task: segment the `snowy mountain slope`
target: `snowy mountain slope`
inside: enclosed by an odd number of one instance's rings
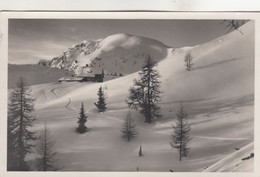
[[[234,172],[232,171],[239,172],[248,172],[253,171],[253,165],[250,165],[253,163],[254,157],[250,157],[251,153],[255,152],[254,151],[254,145],[255,144],[251,143],[250,144],[246,146],[231,154],[225,158],[212,165],[205,170],[203,171],[206,172]]]
[[[245,33],[242,35],[237,31],[232,32],[217,39],[201,45],[199,45],[189,49],[177,49],[173,51],[172,55],[169,56],[159,64],[159,70],[164,80],[163,91],[171,87],[171,96],[167,95],[165,99],[170,98],[174,98],[179,100],[196,99],[225,96],[233,96],[247,94],[252,94],[254,91],[254,23],[250,22],[247,24],[240,28]],[[193,57],[194,67],[191,72],[185,72],[184,69],[184,62],[183,62],[186,51],[190,51]],[[168,69],[170,65],[173,69]]]
[[[236,148],[240,148],[254,141],[254,23],[250,22],[241,27],[244,35],[236,31],[204,44],[193,47],[188,47],[177,49],[167,49],[167,56],[158,63],[158,70],[161,75],[160,79],[163,93],[161,104],[162,119],[151,125],[144,124],[141,115],[136,112],[131,113],[136,119],[139,132],[138,138],[133,142],[129,143],[122,140],[120,131],[122,123],[128,111],[125,101],[127,97],[129,88],[132,84],[133,79],[138,78],[138,72],[102,83],[68,83],[36,85],[32,87],[32,96],[37,97],[35,114],[38,119],[34,129],[39,130],[42,126],[43,120],[47,120],[49,127],[53,132],[59,151],[59,157],[65,170],[93,171],[98,170],[104,171],[108,170],[135,171],[137,167],[142,171],[180,171],[200,171],[232,154]],[[181,162],[178,161],[178,152],[169,145],[175,114],[181,101],[189,113],[192,130],[191,134],[190,153],[189,157]],[[83,135],[75,134],[76,120],[81,102],[83,101],[89,118],[87,125],[90,131]],[[93,103],[97,100],[97,91],[101,84],[104,88],[106,94],[108,111],[102,114],[98,113]],[[184,57],[187,51],[190,51],[193,57],[194,69],[188,72],[184,68]],[[138,149],[142,144],[144,157],[137,157]],[[247,165],[252,167],[254,162],[249,160]],[[245,170],[240,166],[233,171]]]
[[[53,58],[50,64],[51,67],[64,68],[70,70],[75,70],[79,66],[84,66],[87,64],[95,66],[99,66],[104,67],[105,73],[112,74],[128,74],[140,70],[148,54],[157,62],[163,59],[167,54],[167,46],[160,42],[155,40],[143,37],[134,36],[129,34],[120,33],[106,37],[105,39],[101,39],[94,41],[85,41],[71,48],[64,52],[58,57]]]
[[[210,42],[192,48],[168,49],[166,58],[159,63],[158,68],[161,76],[160,81],[162,82],[163,102],[180,101],[202,99],[227,96],[229,97],[241,95],[252,95],[254,91],[254,34],[253,23],[251,22],[240,28],[245,33],[242,36],[237,30],[231,33]],[[121,103],[125,100],[129,88],[132,84],[133,79],[138,77],[138,73],[134,73],[111,81],[106,82],[102,84],[109,88],[108,94],[110,99],[117,98],[117,97],[122,98]],[[77,87],[62,99],[68,99],[69,97],[79,101],[82,99],[81,95],[89,90],[94,92],[98,88],[100,84],[91,83],[81,87]],[[186,71],[184,67],[184,57],[188,51],[190,51],[193,57],[194,68],[189,72]],[[59,102],[59,100],[54,101]]]

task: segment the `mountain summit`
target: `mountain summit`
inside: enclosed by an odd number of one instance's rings
[[[94,67],[98,66],[104,69],[105,73],[112,74],[118,73],[125,74],[129,74],[137,71],[141,69],[147,56],[150,55],[155,62],[159,62],[167,56],[168,50],[169,47],[159,41],[153,39],[122,33],[111,35],[103,39],[96,40],[92,41],[84,41],[76,45],[64,52],[59,56],[52,59],[50,63],[50,67],[61,68],[75,71],[78,66],[84,66],[87,64]]]

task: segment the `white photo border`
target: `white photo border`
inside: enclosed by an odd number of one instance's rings
[[[260,104],[260,72],[259,68],[260,64],[260,13],[242,13],[232,12],[228,13],[220,12],[156,12],[2,12],[0,18],[0,73],[0,79],[2,83],[0,85],[0,113],[1,117],[0,122],[0,141],[1,139],[0,148],[0,176],[7,177],[34,177],[37,175],[38,177],[49,176],[78,176],[100,177],[107,176],[105,177],[132,176],[167,177],[173,176],[171,175],[184,177],[191,176],[206,177],[217,176],[256,177],[260,177],[259,159],[260,161],[260,139],[259,141],[260,130],[257,125],[260,125],[260,120],[257,118],[260,117],[260,112],[258,108]],[[209,173],[193,172],[185,173],[155,172],[43,172],[7,172],[6,168],[7,136],[7,84],[8,42],[8,20],[13,18],[18,19],[195,19],[205,19],[209,20],[220,19],[250,19],[255,21],[255,96],[254,135],[254,147],[255,151],[254,172],[250,173],[236,173],[232,172],[226,173]]]

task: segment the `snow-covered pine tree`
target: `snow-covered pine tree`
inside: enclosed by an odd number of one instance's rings
[[[38,163],[37,162],[37,167],[39,171],[56,171],[57,169],[54,164],[56,160],[55,141],[46,125],[46,121],[45,123],[45,126],[43,131],[41,133],[36,146],[36,150],[40,157]]]
[[[127,116],[123,124],[122,123],[122,127],[121,131],[123,135],[121,136],[125,139],[130,142],[131,141],[135,138],[136,138],[138,133],[136,127],[135,119],[132,117],[131,116],[130,111],[127,115]]]
[[[16,88],[12,90],[9,97],[8,110],[8,159],[7,166],[8,170],[13,171],[23,171],[30,170],[25,160],[26,153],[30,153],[33,146],[32,144],[32,140],[35,140],[34,133],[29,129],[32,125],[34,118],[31,114],[34,110],[34,100],[36,99],[31,98],[30,92],[30,88],[28,87],[24,78],[20,78],[17,83]]]
[[[87,126],[86,128],[85,124],[87,121],[87,117],[89,116],[86,116],[83,102],[82,102],[79,114],[80,116],[78,118],[78,126],[76,130],[78,133],[85,133],[87,129]]]
[[[102,88],[102,86],[100,86],[100,87],[97,94],[98,96],[98,102],[96,103],[94,103],[98,109],[99,112],[105,112],[107,109],[105,101],[105,97],[104,92]]]
[[[190,135],[190,131],[191,129],[187,119],[188,119],[188,113],[184,111],[184,109],[183,105],[180,105],[180,107],[176,115],[177,117],[176,121],[176,125],[174,125],[172,126],[174,131],[171,137],[170,145],[174,148],[176,148],[179,152],[179,161],[183,160],[182,159],[182,157],[187,157],[189,150],[188,144],[191,139],[189,135]]]
[[[144,115],[146,124],[147,123],[151,123],[154,119],[161,117],[160,112],[160,108],[157,103],[160,101],[160,94],[162,93],[160,90],[160,83],[161,83],[158,79],[160,76],[158,72],[155,68],[158,65],[152,61],[150,57],[151,56],[147,56],[147,59],[141,71],[139,72],[140,78],[139,80],[134,79],[134,86],[131,87],[129,91],[130,93],[127,100],[126,101],[128,105],[131,109],[136,109],[140,111],[140,113]]]
[[[185,60],[185,66],[187,71],[190,71],[193,66],[192,59],[193,61],[193,58],[190,52],[187,52],[185,56],[184,62]]]

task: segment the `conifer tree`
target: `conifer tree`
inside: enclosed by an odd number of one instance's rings
[[[20,78],[17,83],[16,88],[12,90],[9,97],[8,112],[8,150],[7,155],[8,159],[7,166],[8,170],[17,171],[23,171],[30,170],[25,160],[26,154],[32,152],[31,150],[33,146],[32,144],[32,140],[35,140],[34,133],[29,129],[32,125],[34,118],[31,114],[34,110],[34,100],[36,99],[31,98],[30,92],[30,88],[28,87],[24,78]]]
[[[55,150],[55,141],[46,125],[46,121],[45,124],[45,126],[43,131],[41,133],[36,147],[36,151],[37,151],[40,157],[38,162],[37,166],[40,171],[56,171],[57,169],[54,164],[56,160],[55,156],[57,154]]]
[[[179,152],[179,161],[183,160],[182,159],[182,157],[187,157],[189,150],[188,144],[191,139],[189,135],[191,129],[187,119],[188,119],[188,113],[184,111],[184,107],[181,105],[176,115],[177,117],[176,121],[176,125],[174,125],[172,126],[174,131],[171,137],[170,145],[174,148],[176,148]]]
[[[78,118],[78,126],[76,131],[79,133],[85,133],[87,129],[87,126],[86,128],[85,124],[87,121],[87,117],[89,116],[86,116],[84,108],[84,106],[83,102],[82,102],[79,115],[80,115]]]
[[[185,54],[185,60],[184,58],[186,70],[189,71],[192,69],[193,65],[192,61],[193,59],[193,58],[190,52],[187,52],[186,56]]]
[[[130,111],[127,115],[127,116],[122,126],[122,130],[121,131],[123,135],[121,136],[128,141],[132,141],[135,137],[136,139],[136,137],[138,133],[136,128],[136,124],[134,119],[135,118],[131,117]]]
[[[96,103],[94,103],[98,109],[99,112],[105,112],[107,109],[105,101],[104,91],[103,90],[101,85],[100,87],[97,94],[98,96],[98,102]]]
[[[130,93],[127,100],[126,101],[128,105],[131,109],[135,109],[139,110],[142,115],[144,115],[146,124],[147,123],[151,123],[154,119],[161,117],[160,112],[160,107],[157,105],[160,100],[160,94],[162,93],[160,90],[160,83],[161,83],[158,79],[160,76],[158,72],[155,68],[158,65],[152,61],[150,57],[151,56],[148,56],[146,62],[143,67],[141,71],[139,72],[140,78],[139,80],[134,79],[134,86],[131,87],[129,91]]]
[[[12,133],[13,130],[10,129],[14,129],[10,127],[11,123],[11,119],[10,114],[12,114],[8,112],[8,127],[7,132],[8,130],[7,137],[7,170],[9,171],[13,171],[18,170],[18,153],[16,148],[17,146],[15,142],[15,134]]]

